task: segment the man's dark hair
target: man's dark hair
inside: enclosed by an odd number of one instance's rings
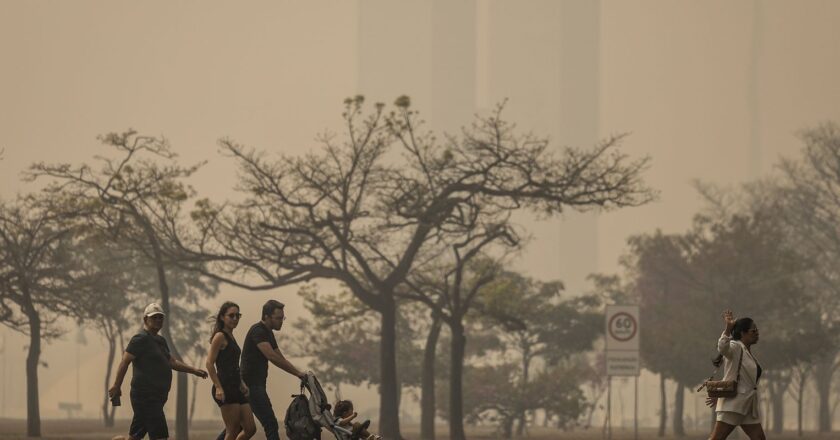
[[[274,300],[268,300],[264,305],[262,309],[262,314],[261,319],[266,319],[266,317],[270,317],[276,309],[284,309],[284,304],[278,301]]]

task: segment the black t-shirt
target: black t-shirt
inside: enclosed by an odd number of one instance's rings
[[[144,329],[132,337],[125,351],[135,356],[133,363],[133,377],[131,383],[132,391],[162,395],[167,395],[171,387],[172,373],[170,362],[171,356],[167,343],[161,335],[152,335]]]
[[[250,327],[243,344],[241,359],[241,372],[243,381],[248,385],[265,385],[268,372],[268,360],[259,349],[256,345],[262,342],[268,342],[273,350],[278,347],[273,331],[260,321]]]

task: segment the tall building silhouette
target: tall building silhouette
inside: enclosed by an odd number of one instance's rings
[[[399,94],[408,94],[431,128],[453,133],[471,122],[475,112],[487,112],[504,99],[509,99],[504,115],[517,124],[521,132],[529,131],[551,138],[551,148],[559,154],[564,146],[589,147],[599,138],[599,2],[583,0],[537,1],[525,3],[496,1],[440,1],[395,4],[380,0],[359,2],[358,73],[359,92],[373,100],[390,102]],[[519,269],[540,279],[562,279],[573,294],[585,288],[585,277],[597,269],[598,216],[569,212],[561,219],[534,221],[531,215],[518,215],[517,219],[534,238],[523,255]]]

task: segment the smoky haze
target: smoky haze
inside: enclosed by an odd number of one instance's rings
[[[793,157],[803,146],[796,133],[826,121],[840,121],[840,29],[836,25],[840,3],[829,1],[785,2],[669,1],[393,2],[374,0],[345,2],[260,2],[236,5],[219,2],[3,2],[0,15],[0,149],[0,197],[8,201],[41,185],[23,182],[20,175],[34,161],[88,163],[95,155],[109,153],[95,138],[102,133],[133,128],[144,134],[166,136],[183,165],[208,161],[190,180],[199,195],[219,202],[238,199],[235,161],[221,153],[217,140],[223,136],[272,155],[302,155],[318,147],[315,136],[324,131],[341,131],[344,98],[361,94],[371,103],[407,95],[431,128],[454,133],[507,98],[504,116],[522,131],[549,137],[556,152],[566,146],[587,147],[612,134],[628,133],[620,149],[634,158],[649,156],[652,162],[643,180],[659,193],[656,202],[602,214],[568,212],[561,218],[544,219],[518,212],[514,218],[531,236],[514,265],[517,270],[540,281],[563,280],[567,291],[579,295],[592,287],[585,277],[592,273],[617,273],[630,236],[661,230],[671,234],[685,231],[705,205],[692,184],[695,179],[730,187],[771,174],[781,157]],[[41,417],[64,418],[57,403],[78,401],[83,405],[80,417],[99,418],[107,349],[97,334],[88,330],[81,337],[70,321],[66,335],[44,347],[40,372]],[[25,365],[27,338],[3,326],[1,419],[26,417]],[[240,304],[244,317],[236,337],[244,338],[246,325],[258,319],[260,305],[271,297],[287,303],[288,328],[308,318],[295,286],[252,292],[222,284],[218,295],[204,306],[213,312],[226,298]],[[643,371],[639,383],[641,424],[657,426],[659,377]],[[627,427],[632,421],[632,381],[617,380],[614,390],[613,425]],[[279,415],[296,382],[274,369],[268,383]],[[343,387],[344,396],[354,395],[361,412],[377,417],[376,387]],[[218,419],[218,410],[208,397],[210,384],[203,381],[198,390],[195,419]],[[409,394],[402,397],[404,423],[419,422],[419,407]],[[704,415],[699,393],[686,397],[686,414]],[[805,428],[816,429],[816,399],[806,402]],[[277,336],[281,349],[289,342],[287,328]],[[334,282],[318,281],[323,289],[338,290]],[[131,417],[125,405],[116,417]],[[292,358],[297,365],[307,366],[307,359]]]

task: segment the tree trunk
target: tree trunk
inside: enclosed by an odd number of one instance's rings
[[[38,369],[41,351],[41,322],[37,312],[31,303],[24,308],[29,322],[30,340],[28,353],[26,361],[27,406],[27,437],[41,437],[38,373]]]
[[[832,355],[824,358],[817,362],[814,377],[816,382],[819,400],[818,421],[818,428],[820,433],[830,432],[832,427],[830,402],[832,377],[834,372],[833,370],[834,356]]]
[[[531,369],[531,351],[527,345],[522,347],[522,382],[521,386],[523,390],[528,389],[528,381],[530,380],[528,373]],[[518,415],[519,422],[516,426],[516,436],[521,437],[525,435],[525,427],[528,420],[528,416],[525,411],[525,407],[519,410],[519,417]]]
[[[527,385],[529,381],[529,373],[531,356],[529,347],[526,345],[521,348],[523,348],[522,369],[523,367],[521,389],[523,390],[527,389]],[[518,421],[516,432],[516,437],[524,437],[527,420],[526,410],[523,408],[519,410]]]
[[[511,439],[513,435],[513,425],[515,417],[511,416],[507,416],[503,418],[502,427],[502,438],[507,439]]]
[[[797,433],[800,438],[802,436],[803,420],[803,398],[802,391],[804,391],[804,387],[800,393],[799,397],[797,400]]]
[[[421,389],[421,419],[420,436],[421,440],[435,440],[435,435],[434,426],[436,410],[435,393],[435,372],[436,350],[441,330],[442,324],[440,317],[434,311],[432,314],[433,321],[425,345],[422,370]]]
[[[462,323],[458,318],[454,318],[450,324],[451,332],[451,338],[450,395],[450,440],[465,440],[463,405],[463,368],[466,340]],[[512,426],[514,416],[510,422]]]
[[[105,380],[105,392],[103,397],[102,410],[104,426],[107,427],[114,427],[114,408],[109,406],[109,400],[107,391],[109,388],[113,367],[114,360],[116,353],[116,341],[113,335],[108,338],[108,347],[109,347]]]
[[[676,437],[684,437],[685,433],[683,421],[683,416],[685,387],[678,382],[675,394],[673,421],[673,432]]]
[[[380,410],[379,419],[381,435],[390,440],[401,440],[399,420],[399,405],[398,390],[399,386],[397,374],[396,357],[396,317],[397,311],[395,302],[392,294],[383,294],[383,304],[379,311],[381,316],[380,365],[381,378],[380,389]]]
[[[153,252],[154,262],[158,278],[159,290],[161,297],[161,306],[166,316],[172,318],[171,312],[170,291],[168,285],[163,256],[157,238],[151,228],[144,219],[140,218],[141,223],[144,227]],[[176,430],[175,438],[180,439],[189,439],[188,412],[188,380],[185,373],[178,371],[176,379]],[[165,321],[162,331],[169,343],[172,356],[177,359],[181,359],[180,353],[171,335],[169,323]]]
[[[587,408],[586,421],[583,429],[589,430],[592,426],[592,420],[596,411],[598,403],[604,394],[604,390],[598,391],[597,385],[592,385],[593,393],[592,401],[591,406]]]
[[[666,384],[666,380],[664,375],[660,373],[660,411],[659,424],[658,437],[664,437],[666,429],[667,421],[667,405]]]
[[[797,383],[798,389],[797,396],[797,433],[800,438],[802,436],[803,422],[803,412],[804,396],[807,384],[808,374],[806,369],[800,369],[797,378]]]
[[[784,429],[784,398],[789,382],[783,379],[778,379],[770,383],[769,389],[770,398],[772,405],[772,417],[773,421],[772,426],[772,432],[776,434],[781,434]]]
[[[193,386],[192,389],[192,394],[189,411],[189,426],[191,427],[193,422],[196,405],[196,401],[198,381],[198,377],[194,377],[192,381]]]
[[[176,439],[188,439],[189,437],[188,396],[189,398],[188,387],[189,379],[186,372],[177,372],[177,390],[176,413]]]

